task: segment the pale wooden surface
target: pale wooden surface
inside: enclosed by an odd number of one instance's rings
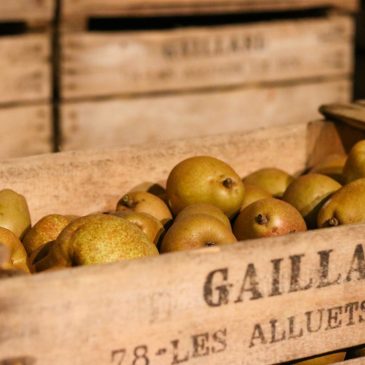
[[[332,77],[342,75],[350,75],[353,71],[353,60],[354,22],[351,16],[332,16],[319,19],[282,21],[230,26],[194,28],[164,31],[101,33],[88,32],[66,33],[62,36],[63,55],[62,60],[62,95],[64,99],[182,90],[190,90],[200,88],[216,88],[233,85],[251,85],[257,83]]]
[[[0,103],[6,103],[28,101],[43,101],[50,100],[51,96],[51,68],[50,59],[51,55],[50,44],[50,34],[47,33],[43,34],[30,34],[15,36],[10,36],[0,37]]]
[[[281,167],[293,174],[305,168],[307,154],[307,123],[302,123],[279,128],[271,128],[249,132],[173,141],[156,144],[131,146],[113,150],[69,152],[51,155],[43,155],[0,162],[0,185],[13,189],[25,195],[29,203],[33,223],[46,214],[59,213],[80,215],[93,212],[114,209],[120,197],[134,187],[145,181],[157,182],[166,179],[170,170],[182,159],[195,155],[212,155],[231,163],[238,173],[243,176],[264,165]],[[294,151],[283,155],[282,151]]]
[[[338,363],[335,365],[365,365],[365,357],[363,358],[356,359],[350,360],[348,360],[344,362]]]
[[[40,274],[32,277],[11,279],[0,282],[0,296],[1,300],[0,325],[2,340],[0,344],[0,360],[23,356],[34,360],[37,365],[81,365],[132,364],[135,359],[134,352],[140,355],[145,351],[137,346],[144,346],[149,362],[138,361],[143,364],[172,365],[174,356],[186,359],[186,364],[203,365],[258,365],[271,364],[365,343],[365,333],[359,316],[364,314],[361,309],[354,310],[353,324],[344,310],[349,303],[363,303],[364,280],[357,280],[359,273],[353,272],[350,281],[346,280],[356,248],[363,249],[364,225],[323,230],[277,238],[249,241],[223,248],[216,248],[173,254],[139,261],[66,270],[60,272]],[[212,300],[217,301],[217,286],[230,283],[228,304],[217,307],[207,306],[207,293],[204,289],[209,273],[227,269],[227,282],[219,274],[214,277]],[[294,256],[301,257],[301,285],[307,284],[312,277],[314,286],[307,290],[289,293],[290,273],[290,257]],[[262,295],[261,299],[252,300],[251,292],[244,293],[243,302],[237,302],[244,276],[249,264],[255,265],[257,288]],[[330,251],[329,277],[331,281],[342,275],[338,285],[319,288],[319,251]],[[281,295],[271,297],[272,260],[281,260]],[[305,319],[308,311],[318,319],[318,311],[322,311],[324,319],[317,333],[308,333]],[[261,327],[267,343],[251,339],[256,325]],[[275,321],[277,342],[272,341],[270,321]],[[294,322],[292,338],[288,340],[290,316]],[[287,339],[279,341],[285,329]],[[221,343],[213,335],[218,332]],[[302,328],[302,336],[295,339]],[[198,344],[194,353],[194,339]],[[120,361],[124,350],[126,358]]]
[[[66,19],[73,16],[84,16],[131,15],[129,16],[168,14],[211,13],[219,12],[244,11],[248,12],[289,10],[315,8],[331,6],[341,8],[346,10],[355,11],[359,6],[359,0],[254,0],[256,1],[248,0],[126,0],[119,2],[112,0],[63,0],[63,15]]]
[[[83,102],[61,104],[61,116],[63,139],[62,150],[72,150],[101,147],[118,147],[126,144],[153,143],[163,140],[243,131],[258,128],[289,123],[306,122],[319,116],[317,110],[319,104],[335,101],[346,102],[351,99],[351,83],[345,79],[335,81],[303,83],[241,89],[221,90],[186,94],[147,96],[147,97],[104,100],[91,100]]]
[[[50,22],[52,20],[55,3],[55,0],[0,0],[0,20],[3,21],[46,21]]]
[[[52,148],[52,132],[51,109],[49,104],[42,104],[38,105],[6,107],[0,108],[0,134],[2,138],[0,146],[0,158],[18,157],[43,153],[51,152]]]

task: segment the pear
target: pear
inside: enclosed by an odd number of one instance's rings
[[[110,263],[118,261],[134,259],[147,256],[154,256],[158,255],[158,251],[156,247],[136,225],[120,217],[109,215],[96,214],[96,215],[79,218],[67,226],[57,239],[55,244],[50,248],[50,252],[44,259],[37,262],[37,270],[41,271],[56,267],[65,267],[106,263]]]
[[[56,214],[52,214],[44,217],[39,220],[26,234],[23,239],[23,243],[26,250],[29,256],[35,250],[47,243],[47,242],[55,240],[63,229],[73,220],[78,217],[72,216],[67,216]]]
[[[243,209],[235,221],[233,228],[233,232],[238,240],[242,240],[267,237],[284,235],[290,233],[306,231],[306,224],[300,213],[291,205],[281,200],[273,198],[267,198],[255,202]]]
[[[21,239],[24,235],[26,231],[30,228],[31,222],[29,210],[26,200],[23,196],[10,189],[5,189],[0,191],[0,226],[8,229],[14,233],[17,237]]]
[[[365,178],[365,140],[362,140],[354,145],[351,150],[349,154],[344,167],[343,172],[345,183],[349,183],[357,179]]]
[[[317,221],[318,227],[330,227],[347,224],[361,223],[365,221],[365,177],[354,181],[343,187],[334,194],[331,197],[321,208],[318,214]]]
[[[166,191],[162,183],[161,183],[144,182],[136,186],[130,190],[130,192],[143,191],[150,193],[158,197],[162,200],[167,204],[168,204],[168,200],[167,196]]]
[[[343,171],[344,167],[347,157],[346,155],[332,154],[327,156],[310,170],[310,173],[316,173],[325,175],[330,177],[335,180],[341,184],[345,183],[344,182],[343,175]]]
[[[37,266],[38,262],[42,261],[45,257],[49,255],[51,250],[56,243],[56,241],[50,241],[34,250],[29,257],[29,264],[31,268],[31,269],[34,273],[42,270],[37,270]]]
[[[331,195],[342,187],[337,181],[325,175],[313,173],[301,176],[292,182],[287,189],[282,199],[295,207],[302,215],[306,222],[308,228],[316,228],[316,221],[319,210],[325,202]]]
[[[10,254],[9,261],[2,264],[2,269],[13,270],[20,270],[29,273],[28,261],[27,254],[24,247],[18,237],[12,232],[6,228],[0,227],[0,243],[5,246],[9,250]]]
[[[248,183],[244,183],[245,189],[245,196],[241,206],[241,211],[246,207],[251,204],[259,200],[272,197],[271,196],[271,194],[266,191],[258,186],[253,185]]]
[[[172,211],[176,215],[187,206],[198,203],[206,203],[214,205],[220,209],[230,218],[239,211],[244,195],[244,187],[242,182],[238,175],[229,165],[222,161],[213,157],[207,156],[197,156],[185,160],[176,165],[172,170],[168,176],[166,189]]]
[[[213,216],[219,220],[226,225],[227,228],[231,229],[231,225],[230,221],[226,215],[224,214],[222,210],[211,204],[203,203],[196,203],[198,204],[193,204],[186,207],[178,214],[175,220],[175,222],[187,216],[198,214],[205,214]]]
[[[243,179],[244,184],[249,184],[257,186],[266,191],[273,197],[282,197],[284,193],[289,185],[294,179],[291,175],[280,169],[274,168],[263,168],[252,173],[247,176]]]
[[[160,221],[156,218],[146,213],[137,212],[129,211],[121,211],[115,212],[110,214],[115,215],[125,219],[136,225],[136,226],[142,230],[146,235],[150,241],[157,245],[161,236],[164,231],[164,227]]]
[[[165,235],[161,245],[161,252],[165,253],[177,251],[182,251],[218,245],[224,245],[231,244],[237,241],[231,230],[223,222],[212,215],[204,214],[192,214],[181,218],[172,225]]]
[[[327,355],[321,356],[317,356],[307,360],[296,362],[295,361],[295,365],[328,365],[333,364],[344,361],[346,353],[344,352],[337,352],[339,353],[335,353]]]
[[[139,191],[133,191],[126,194],[119,200],[116,210],[118,211],[129,210],[136,212],[146,213],[151,215],[156,218],[164,225],[172,219],[172,215],[168,207],[163,200],[152,194],[147,192]]]

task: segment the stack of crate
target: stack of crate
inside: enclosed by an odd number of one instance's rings
[[[51,58],[51,24],[54,12],[53,0],[0,0],[0,133],[2,137],[0,148],[0,158],[13,157],[49,152],[52,150],[51,98],[52,94],[51,81],[52,77]]]
[[[248,130],[255,128],[309,120],[317,116],[317,106],[323,103],[348,101],[352,96],[354,22],[353,14],[358,6],[357,0],[282,0],[278,1],[220,0],[153,0],[145,1],[63,0],[61,19],[62,30],[61,43],[62,59],[60,72],[61,90],[60,120],[62,129],[62,150],[117,146],[134,143],[157,142],[165,139]]]

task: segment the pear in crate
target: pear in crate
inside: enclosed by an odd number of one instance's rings
[[[243,179],[244,184],[249,184],[257,186],[262,189],[269,193],[272,197],[282,197],[287,188],[294,178],[286,172],[280,169],[276,168],[263,168],[252,173],[247,176]]]
[[[172,215],[168,207],[163,200],[156,196],[150,193],[143,191],[133,191],[124,195],[118,202],[116,210],[118,211],[131,210],[135,212],[142,213],[146,213],[151,215],[159,220],[164,225],[172,219]]]
[[[163,200],[166,204],[168,203],[168,199],[167,197],[166,190],[163,185],[163,183],[144,182],[144,183],[139,184],[130,190],[130,192],[144,191],[152,194]]]
[[[330,227],[348,224],[361,223],[365,222],[365,177],[354,181],[343,187],[334,194],[331,197],[323,206],[318,213],[317,221],[318,227]]]
[[[177,220],[170,228],[165,235],[161,245],[161,252],[165,253],[177,251],[182,251],[219,245],[225,245],[233,243],[237,241],[230,228],[228,228],[226,224],[212,215],[200,213],[198,214],[187,215]]]
[[[39,220],[25,235],[23,239],[23,244],[29,256],[34,251],[48,242],[55,240],[64,228],[72,221],[78,217],[74,216],[67,216],[56,214],[52,214],[44,217]]]
[[[226,163],[213,157],[207,156],[196,156],[182,161],[173,168],[168,177],[166,190],[173,213],[176,215],[187,206],[199,203],[211,204],[219,208],[230,218],[239,211],[244,195],[244,187],[240,178],[234,170]]]
[[[222,210],[211,204],[203,203],[196,203],[198,204],[193,204],[186,207],[179,213],[175,219],[175,223],[179,220],[188,216],[199,214],[205,214],[210,215],[221,221],[227,228],[231,229],[231,225],[230,221],[226,215],[224,214]]]
[[[259,200],[272,197],[271,196],[271,194],[266,191],[258,186],[247,183],[244,183],[245,189],[245,194],[244,199],[241,206],[241,211],[246,207],[251,204]]]
[[[313,173],[301,176],[292,182],[287,189],[282,199],[295,207],[302,215],[306,222],[308,228],[315,228],[317,225],[317,215],[322,206],[331,195],[342,187],[337,181],[325,175]]]
[[[157,245],[161,236],[164,231],[164,227],[160,221],[156,218],[146,213],[137,212],[129,211],[121,211],[117,212],[114,212],[110,214],[115,215],[125,219],[136,225],[137,227],[141,229],[143,233],[147,236],[150,241]]]
[[[342,184],[344,183],[343,172],[344,166],[347,159],[347,155],[332,154],[327,156],[310,170],[311,173],[316,173],[328,176]]]
[[[25,198],[21,195],[10,189],[5,189],[0,191],[0,226],[8,229],[14,233],[17,237],[21,239],[24,235],[26,231],[30,228],[31,224],[29,209]]]
[[[306,231],[306,224],[300,213],[291,205],[281,200],[273,198],[267,198],[253,203],[241,211],[234,224],[233,231],[238,240],[242,240],[285,235],[289,233],[301,232]]]
[[[115,216],[103,214],[97,214],[89,216],[78,218],[66,227],[61,233],[45,258],[37,263],[37,270],[40,271],[51,269],[55,267],[64,267],[108,263],[158,255],[157,248],[137,226],[123,218]]]
[[[0,244],[5,246],[8,250],[10,255],[8,261],[1,263],[1,268],[8,270],[20,270],[29,273],[28,261],[27,254],[24,247],[21,242],[15,234],[6,228],[0,227]]]
[[[344,167],[343,172],[344,179],[347,184],[357,179],[365,178],[365,140],[362,140],[354,145],[351,150],[349,154]]]

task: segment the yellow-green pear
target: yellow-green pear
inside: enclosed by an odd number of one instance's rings
[[[161,252],[165,253],[177,251],[182,251],[206,247],[231,244],[237,241],[230,228],[228,228],[222,221],[211,215],[205,214],[192,214],[181,218],[174,223],[167,232],[163,239],[161,246]]]
[[[362,140],[354,145],[351,150],[346,161],[343,171],[343,174],[345,182],[348,183],[361,178],[365,178],[365,140]]]
[[[266,191],[273,197],[282,197],[287,188],[294,178],[286,172],[280,169],[276,168],[263,168],[250,174],[243,179],[244,184],[249,184],[257,186]]]
[[[273,198],[268,198],[266,199],[258,200],[241,211],[234,224],[233,231],[238,240],[242,240],[260,238],[275,236],[285,235],[289,233],[302,232],[307,230],[306,225],[304,220],[300,213],[291,205],[281,200]]]
[[[23,239],[23,244],[29,256],[35,250],[42,246],[48,242],[55,240],[64,228],[73,220],[78,217],[72,216],[67,216],[56,214],[52,214],[44,217],[39,220],[25,235]]]
[[[258,186],[247,183],[244,183],[245,189],[245,194],[244,199],[241,206],[241,211],[246,207],[251,204],[259,200],[272,197],[271,196],[271,194],[266,191]]]
[[[10,189],[5,189],[0,191],[0,226],[10,230],[20,239],[24,236],[25,232],[30,228],[31,224],[31,220],[28,206],[26,200],[23,195],[21,195]]]
[[[180,162],[173,168],[168,177],[166,189],[172,211],[176,215],[187,206],[199,203],[206,203],[214,205],[220,209],[230,218],[238,212],[242,203],[244,196],[244,187],[240,178],[230,165],[220,160],[210,156],[198,156],[189,158]]]
[[[295,207],[302,215],[306,222],[308,228],[315,228],[317,224],[317,216],[319,211],[322,206],[331,195],[342,187],[337,181],[325,175],[310,173],[312,174],[303,175],[292,182],[287,189],[282,199]]]
[[[361,223],[365,222],[365,177],[354,181],[343,187],[331,196],[318,212],[317,223],[318,227],[331,227],[348,224]]]

